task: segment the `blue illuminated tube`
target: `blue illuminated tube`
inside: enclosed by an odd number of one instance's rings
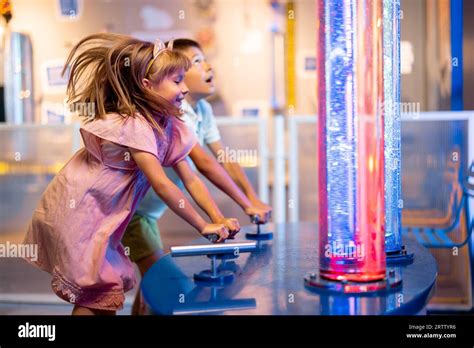
[[[318,156],[317,166],[318,174],[318,236],[319,258],[318,269],[306,275],[304,279],[306,288],[312,291],[325,291],[338,293],[366,295],[376,292],[389,292],[402,287],[401,277],[393,277],[386,266],[385,235],[385,180],[384,93],[385,89],[384,64],[392,59],[385,59],[383,47],[383,0],[318,0],[316,8],[316,34],[317,64],[316,76],[318,128],[317,144]],[[395,77],[390,80],[394,84]]]
[[[401,215],[403,204],[401,193],[401,136],[400,91],[400,0],[383,0],[383,70],[384,102],[383,106],[384,118],[385,191],[385,248],[387,255],[387,262],[396,261],[411,260],[413,256],[407,254],[402,244],[401,225]]]

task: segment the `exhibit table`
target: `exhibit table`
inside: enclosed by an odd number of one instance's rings
[[[270,224],[263,226],[263,230],[273,231],[272,240],[256,241],[256,251],[230,254],[217,259],[218,270],[233,273],[233,279],[219,284],[212,284],[195,281],[194,275],[210,268],[211,260],[206,255],[177,257],[168,254],[156,262],[145,275],[142,282],[142,289],[145,300],[154,314],[220,314],[251,315],[368,315],[417,314],[423,311],[432,294],[437,274],[437,268],[435,260],[428,250],[408,236],[403,236],[407,250],[415,255],[414,261],[407,265],[387,265],[387,271],[402,277],[402,285],[400,289],[367,295],[361,294],[344,294],[325,291],[313,291],[306,288],[304,282],[304,275],[318,270],[319,255],[317,236],[317,224],[308,222],[281,224]],[[244,226],[234,240],[228,240],[225,244],[248,242],[245,233],[256,229],[255,225]],[[206,239],[200,238],[189,243],[189,245],[210,244]]]

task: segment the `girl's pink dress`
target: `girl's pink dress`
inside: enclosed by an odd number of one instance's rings
[[[61,298],[69,302],[85,307],[107,310],[115,310],[123,308],[124,292],[133,288],[136,282],[132,265],[121,243],[122,236],[138,203],[150,187],[145,176],[133,160],[129,148],[145,151],[154,155],[163,166],[172,166],[186,157],[196,143],[195,137],[181,121],[171,116],[164,129],[165,137],[160,137],[143,116],[125,117],[115,114],[108,114],[101,119],[95,120],[81,127],[81,133],[85,146],[75,154],[49,184],[34,213],[24,243],[38,245],[39,254],[37,260],[27,259],[32,263],[53,275],[52,289]]]

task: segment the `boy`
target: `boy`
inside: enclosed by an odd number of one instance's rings
[[[201,145],[207,145],[216,158],[224,149],[214,117],[211,105],[205,99],[215,92],[212,69],[207,62],[198,43],[189,39],[178,39],[173,42],[173,50],[177,50],[187,56],[192,63],[192,67],[186,72],[184,81],[188,87],[189,91],[182,103],[183,119],[188,127],[193,130],[200,144],[194,148],[189,155],[199,171],[236,201],[245,211],[247,215],[259,215],[260,220],[265,223],[269,220],[272,211],[271,207],[259,200],[257,195],[250,183],[243,170],[238,163],[224,162],[222,167],[202,149]],[[160,219],[167,207],[151,189],[139,205],[123,237],[123,245],[130,247],[130,257],[132,261],[137,263],[142,276],[163,254],[163,248],[156,220]],[[167,171],[168,177],[182,188],[182,183],[176,174],[172,171]],[[210,217],[214,223],[222,223],[223,216]],[[138,299],[137,296],[132,313],[137,311]]]

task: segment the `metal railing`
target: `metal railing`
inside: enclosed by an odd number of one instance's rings
[[[258,178],[258,191],[260,199],[269,204],[269,168],[268,131],[269,123],[268,118],[242,117],[234,117],[220,116],[215,118],[218,127],[231,126],[251,126],[253,125],[258,127],[258,155],[259,159]]]
[[[289,136],[288,159],[289,183],[288,182],[289,198],[293,201],[292,209],[289,210],[289,222],[296,222],[300,220],[299,215],[299,186],[300,176],[298,159],[299,159],[299,140],[298,126],[303,125],[310,125],[316,127],[318,117],[314,116],[292,116],[287,118]],[[402,123],[411,122],[442,121],[468,121],[468,137],[467,160],[469,164],[474,158],[474,111],[462,111],[460,112],[423,112],[417,115],[407,114],[402,114]],[[274,182],[280,182],[278,179]]]

